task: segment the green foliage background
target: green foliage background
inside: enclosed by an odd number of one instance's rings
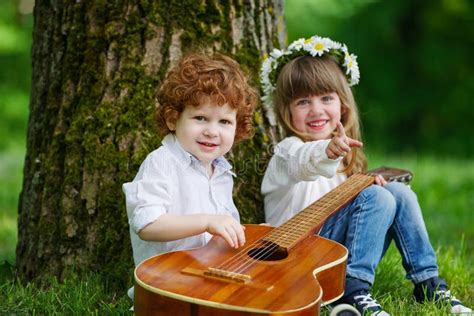
[[[17,203],[22,181],[22,170],[25,152],[29,97],[31,73],[30,53],[33,21],[31,15],[18,15],[13,2],[1,1],[0,6],[0,267],[4,260],[14,263],[17,235]]]
[[[461,157],[472,157],[474,153],[474,139],[471,125],[474,120],[474,112],[472,99],[474,88],[474,9],[474,2],[467,0],[447,0],[415,1],[407,0],[391,1],[369,0],[288,0],[285,7],[289,42],[301,37],[308,37],[314,34],[326,36],[347,44],[351,52],[357,55],[361,74],[361,83],[354,89],[361,113],[367,148],[393,152],[430,153]]]

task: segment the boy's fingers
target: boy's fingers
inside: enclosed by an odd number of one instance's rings
[[[243,228],[243,226],[238,223],[235,224],[237,225],[233,225],[232,227],[234,234],[235,232],[236,240],[236,248],[243,245],[245,242],[245,236]]]
[[[239,244],[239,242],[237,234],[234,230],[233,227],[228,227],[227,229],[226,227],[226,231],[232,241],[232,247],[237,248]]]
[[[239,230],[237,235],[239,243],[239,246],[243,246],[245,243],[245,235],[243,231],[244,230]]]
[[[228,234],[228,233],[225,232],[219,235],[223,238],[224,238],[224,240],[230,245],[233,249],[235,244],[234,244],[231,238]]]

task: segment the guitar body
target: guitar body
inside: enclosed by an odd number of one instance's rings
[[[347,249],[334,241],[312,235],[305,238],[287,252],[285,251],[271,260],[259,260],[249,257],[252,252],[252,245],[275,228],[258,225],[245,225],[246,240],[245,253],[242,248],[232,249],[221,237],[213,237],[205,247],[184,251],[171,252],[152,257],[142,262],[135,270],[135,295],[134,308],[137,315],[301,315],[319,315],[320,306],[333,301],[342,296],[344,290]],[[252,264],[242,272],[248,279],[239,281],[203,274],[209,267],[217,267],[236,256]]]

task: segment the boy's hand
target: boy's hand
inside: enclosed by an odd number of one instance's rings
[[[246,228],[236,221],[233,217],[226,215],[207,215],[207,227],[206,231],[214,235],[218,235],[222,237],[232,248],[237,248],[245,244],[245,238],[244,229]]]
[[[326,149],[326,153],[329,158],[334,160],[341,156],[343,157],[348,154],[353,146],[359,148],[363,146],[363,143],[357,140],[347,137],[345,133],[344,128],[341,122],[337,122],[337,134],[331,140]]]

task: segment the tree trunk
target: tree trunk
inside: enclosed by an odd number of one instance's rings
[[[262,55],[283,44],[285,35],[282,0],[218,1],[214,0],[168,1],[37,1],[34,11],[34,26],[32,56],[33,66],[31,101],[23,186],[19,203],[19,241],[17,247],[17,266],[19,274],[26,280],[46,275],[66,276],[68,272],[87,271],[98,271],[121,276],[129,275],[132,264],[128,224],[121,186],[125,182],[131,181],[145,156],[160,145],[161,138],[156,134],[153,124],[154,96],[169,68],[188,50],[199,46],[208,52],[219,51],[237,59],[258,84],[258,70]],[[229,156],[237,175],[234,196],[244,222],[259,222],[263,220],[262,203],[259,188],[272,143],[280,136],[269,123],[262,108],[255,113],[256,137],[237,145]]]

